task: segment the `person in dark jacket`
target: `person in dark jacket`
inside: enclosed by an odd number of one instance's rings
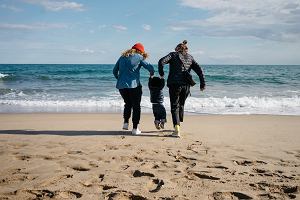
[[[154,123],[156,128],[159,130],[162,129],[164,129],[164,125],[166,122],[166,110],[163,104],[164,100],[163,87],[164,89],[165,84],[165,80],[158,77],[150,77],[149,80],[148,85],[150,92],[150,99],[152,104],[152,108],[155,119]]]
[[[165,64],[169,64],[169,73],[167,81],[167,85],[169,88],[169,93],[172,119],[175,131],[174,130],[173,136],[180,137],[180,122],[183,122],[185,101],[190,93],[190,85],[187,81],[184,74],[187,70],[188,73],[192,70],[197,74],[200,80],[200,89],[202,92],[205,88],[205,82],[203,72],[200,66],[188,52],[187,41],[185,40],[176,46],[175,52],[171,52],[167,55],[160,59],[158,63],[158,67],[159,73],[162,79],[164,76],[164,72],[163,68]]]

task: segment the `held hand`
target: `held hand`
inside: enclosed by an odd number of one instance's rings
[[[154,74],[154,72],[150,72],[150,77],[153,78]]]
[[[164,76],[160,76],[160,79],[164,79]]]

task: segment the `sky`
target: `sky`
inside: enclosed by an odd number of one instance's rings
[[[50,64],[54,63],[103,64],[114,64],[124,50],[131,48],[136,42],[141,42],[150,56],[147,60],[156,65],[159,59],[175,49],[177,44],[184,40],[188,40],[189,52],[199,64],[248,64],[277,65],[284,64],[295,65],[300,64],[300,0],[163,0],[36,0],[0,0],[0,63],[4,64],[11,63],[24,63],[28,64],[35,63]]]

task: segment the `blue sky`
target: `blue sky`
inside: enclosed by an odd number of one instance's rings
[[[300,64],[300,0],[294,0],[155,0],[129,0],[125,1],[115,0],[30,0],[0,0],[0,63],[115,63],[122,51],[127,49],[137,42],[142,42],[150,55],[148,62],[156,64],[158,59],[174,49],[176,45],[184,39],[188,40],[189,51],[200,64]]]

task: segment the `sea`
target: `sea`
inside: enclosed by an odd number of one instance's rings
[[[122,112],[124,104],[119,92],[116,88],[116,80],[112,73],[114,64],[0,64],[0,113],[113,113],[118,113]],[[201,65],[205,75],[206,85],[206,90],[202,92],[200,90],[199,78],[192,72],[193,77],[197,83],[191,90],[191,94],[186,101],[185,110],[187,114],[205,115],[206,114],[232,114],[236,115],[243,114],[293,115],[300,115],[300,65]],[[141,81],[143,88],[142,105],[142,113],[150,113],[152,112],[148,86],[148,81],[149,75],[148,70],[141,68]],[[165,96],[164,104],[168,112],[170,107],[168,88],[165,86],[164,91]],[[158,76],[157,65],[153,65],[156,71],[155,75]],[[167,75],[169,65],[164,68]]]

